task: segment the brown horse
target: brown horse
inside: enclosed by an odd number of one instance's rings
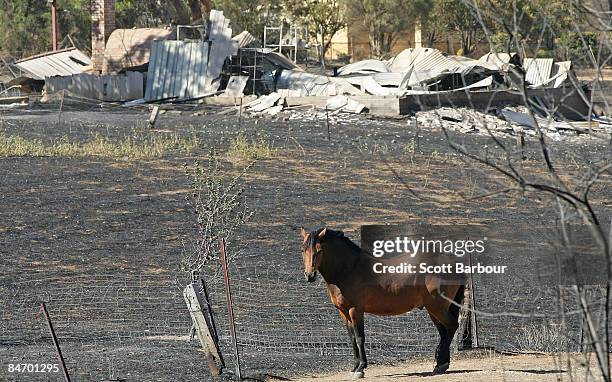
[[[436,363],[433,374],[443,374],[448,368],[450,363],[450,345],[458,326],[459,306],[463,299],[464,283],[462,279],[444,283],[436,274],[378,273],[373,271],[374,264],[396,265],[407,259],[403,255],[385,259],[363,254],[360,248],[340,232],[324,228],[308,233],[302,226],[301,230],[304,273],[307,281],[314,282],[318,271],[327,283],[327,290],[331,301],[338,310],[347,329],[354,353],[353,378],[362,378],[367,364],[365,351],[364,312],[379,315],[399,315],[417,308],[426,308],[440,335],[440,341],[435,353]],[[452,304],[449,299],[455,301],[458,305]]]

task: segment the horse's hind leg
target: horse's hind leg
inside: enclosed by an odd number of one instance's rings
[[[450,364],[450,346],[454,333],[452,335],[446,327],[441,323],[430,312],[430,317],[437,329],[440,337],[439,343],[436,349],[435,355],[436,365],[433,372],[435,374],[441,374],[445,372],[448,368]]]
[[[436,296],[433,304],[427,307],[428,312],[440,335],[440,342],[436,350],[436,366],[433,373],[438,374],[444,373],[448,369],[450,362],[450,346],[458,327],[458,321],[460,309],[457,305],[449,303],[447,300],[443,299],[439,296]],[[455,293],[454,302],[460,305],[463,300],[464,287],[459,285]]]

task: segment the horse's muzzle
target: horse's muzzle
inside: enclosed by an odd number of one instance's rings
[[[317,272],[315,271],[311,271],[313,272],[304,272],[305,278],[308,282],[314,282],[316,279]]]

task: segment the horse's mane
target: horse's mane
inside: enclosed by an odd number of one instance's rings
[[[325,237],[326,236],[332,236],[340,239],[346,242],[347,245],[352,249],[356,251],[361,252],[361,248],[351,240],[349,238],[345,236],[343,231],[337,231],[329,229],[327,229]]]

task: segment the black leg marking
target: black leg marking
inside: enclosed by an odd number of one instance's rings
[[[352,346],[354,357],[354,366],[351,372],[355,372],[359,366],[360,362],[359,349],[356,342],[355,333],[354,328],[348,324],[346,326],[349,337],[349,340]]]
[[[360,317],[357,321],[355,328],[355,340],[358,348],[359,354],[359,364],[355,372],[362,372],[367,366],[367,359],[365,349],[365,343],[364,322],[363,317]]]

